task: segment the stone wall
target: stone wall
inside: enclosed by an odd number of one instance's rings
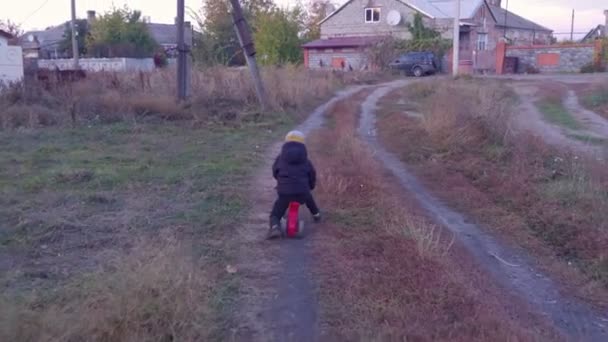
[[[137,71],[152,71],[155,67],[154,62],[152,58],[139,59],[129,58],[87,58],[85,59],[80,59],[79,62],[80,68],[86,71],[96,72],[107,71],[114,72]],[[73,63],[72,59],[52,59],[48,60],[42,59],[38,61],[38,67],[41,69],[52,69],[69,70],[73,68]]]
[[[506,57],[517,57],[519,61],[517,73],[524,73],[536,70],[542,73],[579,73],[582,67],[593,62],[595,54],[595,44],[576,44],[574,45],[529,46],[507,46],[506,53]]]

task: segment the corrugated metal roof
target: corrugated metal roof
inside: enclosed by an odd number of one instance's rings
[[[357,36],[355,37],[342,37],[323,39],[319,39],[302,45],[303,48],[311,49],[328,48],[344,48],[361,47],[368,46],[381,41],[381,40],[387,38],[383,36]]]
[[[441,9],[434,5],[431,1],[427,0],[397,0],[413,8],[419,12],[432,18],[443,18],[447,16],[447,13],[444,13]]]
[[[454,0],[421,0],[423,1],[427,1],[433,6],[437,8],[442,15],[440,16],[436,16],[436,18],[446,19],[450,18],[454,18],[455,14],[456,4]],[[468,19],[473,18],[479,8],[484,2],[484,0],[460,0],[460,18],[464,19]],[[411,1],[409,0],[403,0],[406,1]]]
[[[497,21],[497,26],[520,29],[532,30],[541,31],[552,32],[553,30],[542,26],[524,18],[518,15],[508,11],[500,7],[489,5],[490,8],[493,14]],[[505,23],[505,13],[506,15],[506,26]]]

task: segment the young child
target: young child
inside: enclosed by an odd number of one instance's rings
[[[270,217],[270,229],[268,235],[268,239],[281,234],[280,227],[280,220],[284,215],[288,207],[290,202],[298,202],[307,206],[313,216],[315,222],[319,222],[321,218],[321,214],[315,202],[311,192],[316,187],[316,172],[314,167],[308,158],[304,133],[297,131],[291,131],[286,135],[285,142],[279,155],[274,162],[272,170],[273,176],[277,182],[276,188],[278,197],[274,204]]]

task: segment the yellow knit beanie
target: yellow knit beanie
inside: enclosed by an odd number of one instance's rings
[[[303,133],[299,131],[295,130],[294,131],[290,131],[286,136],[285,138],[285,142],[298,142],[304,144],[305,142],[305,137]]]

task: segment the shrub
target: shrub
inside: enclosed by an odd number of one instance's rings
[[[589,63],[580,68],[582,69],[579,71],[582,73],[589,73],[604,72],[606,71],[606,67],[600,64],[596,63]]]

